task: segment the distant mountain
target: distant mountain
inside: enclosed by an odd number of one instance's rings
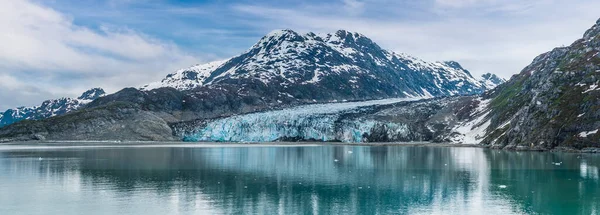
[[[158,82],[151,83],[144,86],[140,89],[149,90],[164,87],[171,87],[180,90],[188,90],[205,85],[205,80],[210,76],[213,71],[228,61],[226,60],[222,61],[216,61],[205,64],[200,64],[187,68],[179,70],[166,76],[162,81]]]
[[[10,109],[0,113],[0,127],[24,120],[29,119],[31,120],[48,118],[54,116],[61,115],[78,109],[82,106],[106,94],[102,88],[94,88],[85,92],[77,98],[64,98],[48,100],[44,101],[41,105],[30,107],[21,107]]]
[[[175,125],[188,128],[198,122],[237,115],[283,109],[307,104],[370,100],[392,98],[425,98],[480,94],[490,87],[484,79],[475,78],[457,62],[427,62],[408,55],[386,51],[364,35],[341,30],[334,33],[319,35],[312,33],[301,35],[291,30],[281,30],[270,32],[244,53],[227,60],[182,69],[166,76],[163,80],[137,88],[126,88],[118,92],[95,99],[80,110],[60,116],[28,123],[19,123],[0,130],[0,138],[11,139],[45,139],[98,140],[116,139],[123,140],[180,140],[175,131]],[[421,129],[429,126],[419,122],[415,127]],[[369,140],[382,140],[372,136]]]
[[[302,35],[290,30],[277,30],[266,35],[246,52],[230,59],[182,69],[168,75],[162,81],[146,85],[140,88],[146,91],[162,87],[171,87],[181,90],[190,90],[197,87],[230,84],[242,86],[240,90],[248,89],[257,84],[268,86],[270,90],[280,92],[279,97],[291,96],[300,99],[314,99],[318,101],[339,100],[357,100],[392,97],[430,97],[475,94],[482,93],[487,87],[484,82],[475,78],[455,61],[430,63],[405,54],[399,54],[384,50],[370,39],[361,34],[341,30],[331,34],[319,35],[312,33]]]
[[[493,89],[499,85],[505,83],[506,81],[505,79],[501,78],[494,74],[488,73],[484,74],[483,73],[482,78],[480,82],[483,84],[482,85],[487,89],[485,90],[489,90]]]

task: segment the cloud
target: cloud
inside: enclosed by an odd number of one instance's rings
[[[178,68],[200,62],[201,60],[182,51],[174,44],[156,39],[125,27],[100,26],[96,29],[75,24],[74,19],[53,9],[26,0],[0,1],[0,4],[0,60],[0,92],[10,92],[10,96],[18,99],[0,97],[0,108],[4,109],[19,105],[32,105],[49,98],[49,94],[55,96],[75,96],[88,88],[99,86],[114,91],[127,86],[135,86],[154,81],[165,74]]]
[[[507,78],[518,72],[532,61],[535,56],[562,45],[567,45],[581,37],[584,31],[593,25],[598,16],[594,9],[600,7],[600,2],[584,0],[576,2],[569,2],[549,0],[545,1],[487,0],[435,0],[432,5],[419,5],[409,4],[403,1],[380,1],[372,0],[366,4],[362,15],[339,13],[335,8],[342,5],[324,5],[316,9],[309,7],[293,9],[260,5],[236,5],[235,10],[260,18],[256,28],[263,28],[265,32],[273,28],[287,28],[296,29],[302,32],[313,31],[323,33],[343,29],[360,32],[371,38],[384,48],[397,52],[404,52],[431,61],[456,60],[476,75],[491,72]],[[410,11],[408,17],[392,13],[393,9],[403,13],[405,9]],[[373,12],[373,9],[389,8],[390,12],[386,10]],[[332,11],[327,14],[322,11]]]
[[[353,14],[359,14],[363,12],[364,10],[365,3],[357,0],[344,0],[341,2],[343,2],[345,10]]]
[[[447,7],[461,8],[462,7],[471,6],[478,3],[487,2],[494,2],[490,0],[435,0],[435,3],[440,6]]]
[[[0,110],[20,105],[35,105],[45,99],[66,96],[76,96],[88,88],[99,86],[113,92],[127,86],[138,86],[161,79],[166,74],[180,68],[212,59],[228,57],[246,50],[266,33],[274,29],[290,28],[300,32],[310,31],[324,33],[342,29],[363,33],[388,50],[410,54],[429,61],[456,60],[476,75],[491,71],[506,78],[518,72],[536,56],[555,47],[569,44],[580,37],[598,18],[596,7],[600,9],[600,2],[596,0],[563,1],[559,0],[441,0],[399,1],[395,0],[279,1],[268,0],[250,1],[181,2],[137,0],[115,1],[93,0],[81,2],[12,0],[0,2],[0,86]]]

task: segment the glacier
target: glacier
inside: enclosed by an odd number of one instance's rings
[[[292,140],[335,141],[360,143],[369,141],[368,137],[375,131],[384,130],[387,136],[394,139],[398,139],[408,135],[410,131],[409,127],[404,123],[383,122],[379,120],[342,117],[349,114],[357,113],[376,106],[425,99],[422,97],[413,97],[409,98],[399,98],[354,102],[319,104],[304,105],[286,109],[232,116],[218,119],[210,120],[195,128],[190,132],[185,132],[182,136],[182,140],[197,142],[201,141],[236,142],[266,142]]]

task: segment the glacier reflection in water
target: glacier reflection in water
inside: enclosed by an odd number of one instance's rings
[[[600,207],[600,184],[597,174],[600,163],[600,156],[558,153],[510,152],[471,148],[373,146],[256,146],[231,145],[222,147],[214,146],[200,146],[172,147],[168,146],[40,149],[36,148],[0,147],[0,214],[267,214],[513,214],[598,214]]]
[[[401,102],[418,100],[424,98],[396,98],[392,99],[374,100],[368,101],[305,105],[287,109],[232,116],[211,121],[199,128],[193,133],[185,135],[183,139],[187,141],[211,141],[234,142],[269,142],[279,140],[283,138],[293,138],[305,140],[354,142],[362,142],[365,134],[369,135],[373,128],[380,127],[385,127],[390,136],[407,136],[409,131],[407,125],[397,123],[381,122],[373,120],[340,120],[340,114],[356,111],[360,108],[376,105],[383,105]]]

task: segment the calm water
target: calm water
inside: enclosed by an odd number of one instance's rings
[[[600,214],[600,155],[581,154],[495,151],[477,148],[333,146],[230,146],[226,147],[210,146],[178,146],[55,148],[40,148],[0,146],[0,214]]]

